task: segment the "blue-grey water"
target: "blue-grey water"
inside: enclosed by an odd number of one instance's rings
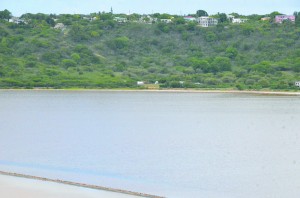
[[[243,94],[199,93],[116,92],[94,91],[0,91],[0,170],[75,181],[172,197],[239,198],[280,198],[284,197],[299,198],[300,192],[300,96],[270,96]]]

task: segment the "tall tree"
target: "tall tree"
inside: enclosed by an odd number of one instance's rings
[[[273,19],[276,17],[274,16],[281,15],[283,14],[277,11],[275,11],[269,14],[269,16]]]
[[[296,18],[295,22],[297,26],[300,26],[300,12],[296,12],[295,10],[294,15]]]
[[[4,11],[0,11],[0,19],[3,19],[8,21],[11,17],[12,17],[11,12],[6,9]]]
[[[202,10],[198,10],[196,13],[197,16],[199,17],[204,16],[208,16],[208,13],[206,11]]]
[[[228,22],[228,19],[226,14],[224,13],[218,13],[217,16],[219,20],[220,23],[223,23]]]

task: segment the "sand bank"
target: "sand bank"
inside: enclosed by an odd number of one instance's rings
[[[84,184],[77,183],[59,180],[53,180],[45,178],[31,176],[19,174],[2,172],[0,170],[0,197],[3,198],[67,198],[130,198],[139,197],[160,198],[157,196],[147,195],[145,194],[115,189],[97,186],[91,186]]]
[[[264,95],[295,96],[300,96],[300,91],[265,91],[245,90],[225,90],[219,89],[214,90],[206,89],[80,89],[82,88],[74,89],[57,89],[36,88],[32,89],[0,89],[0,91],[82,91],[103,92],[151,92],[172,93],[219,93],[240,94],[249,94]]]

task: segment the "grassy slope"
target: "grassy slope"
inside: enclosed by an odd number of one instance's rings
[[[58,88],[67,87],[105,88],[128,87],[134,87],[137,80],[144,80],[152,83],[157,80],[167,87],[182,87],[177,81],[185,81],[184,87],[209,88],[267,89],[293,89],[294,80],[299,80],[300,62],[300,29],[293,24],[276,25],[265,22],[251,22],[239,25],[231,25],[208,28],[195,27],[191,28],[181,24],[161,25],[153,24],[153,25],[133,23],[108,25],[100,21],[90,22],[79,20],[66,27],[65,31],[55,30],[46,24],[39,22],[34,25],[19,26],[4,22],[0,22],[0,38],[1,42],[0,59],[0,87],[54,87]],[[227,71],[222,70],[222,62],[218,62],[216,56],[229,60],[230,67]],[[198,61],[207,61],[208,67],[207,72]]]

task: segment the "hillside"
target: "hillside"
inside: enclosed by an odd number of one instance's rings
[[[136,82],[141,81],[148,83],[159,82],[161,87],[170,88],[184,87],[191,88],[219,88],[242,89],[297,89],[294,85],[295,81],[300,81],[300,26],[296,23],[286,22],[281,24],[277,24],[271,21],[262,21],[253,17],[245,23],[235,24],[225,22],[213,27],[203,28],[192,22],[184,22],[179,16],[169,24],[161,22],[150,24],[131,21],[124,23],[114,22],[112,14],[95,14],[95,20],[88,20],[79,15],[66,15],[52,16],[41,14],[29,14],[21,16],[28,22],[18,24],[0,20],[0,88],[26,88],[41,87],[64,88],[118,88],[137,87]],[[63,28],[55,26],[60,23],[64,24]]]

